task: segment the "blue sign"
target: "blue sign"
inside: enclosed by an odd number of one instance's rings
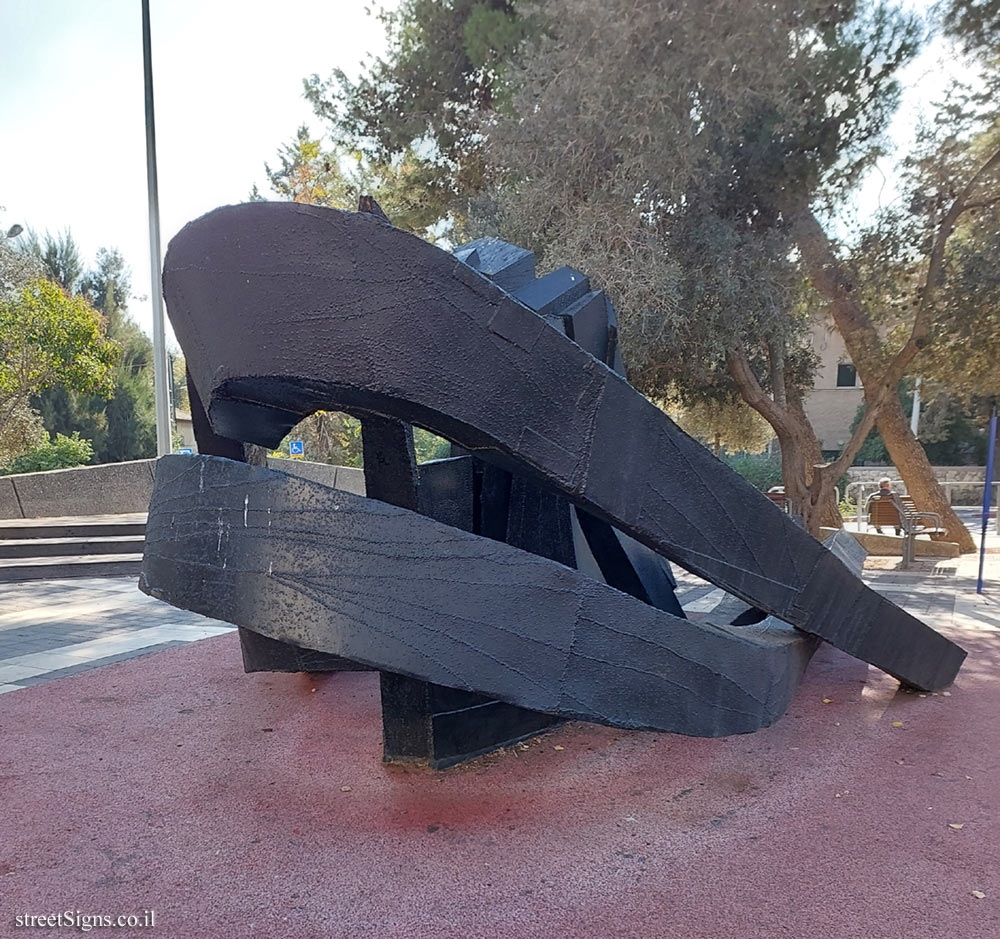
[[[182,447],[177,449],[178,454],[185,455],[193,455],[194,451],[192,447]]]
[[[289,453],[290,457],[304,457],[304,442],[301,440],[294,440],[289,442]]]

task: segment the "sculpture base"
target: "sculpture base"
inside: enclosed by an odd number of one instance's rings
[[[263,671],[276,672],[307,672],[312,673],[350,671],[372,671],[369,667],[329,653],[304,648],[265,636],[240,626],[239,635],[244,671],[248,673]]]
[[[532,736],[561,722],[559,718],[549,714],[522,708],[478,694],[454,689],[383,671],[380,675],[383,729],[383,763],[425,763],[434,769],[442,769]]]

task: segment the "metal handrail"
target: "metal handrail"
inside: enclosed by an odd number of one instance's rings
[[[853,503],[855,507],[857,531],[862,532],[862,507],[867,501],[863,494],[866,487],[871,489],[873,495],[878,489],[878,481],[857,481],[848,484],[845,490],[845,501],[851,503],[850,493],[858,486],[858,496]],[[983,486],[983,480],[951,480],[938,483],[945,491],[949,504],[951,503],[951,494],[954,486]],[[900,479],[891,480],[894,489],[898,488],[899,494],[907,495],[904,481]],[[1000,535],[1000,509],[996,514],[996,531]],[[991,483],[991,487],[1000,487],[1000,479]],[[997,489],[997,501],[1000,505],[1000,489]],[[941,524],[939,517],[938,525],[940,528]]]

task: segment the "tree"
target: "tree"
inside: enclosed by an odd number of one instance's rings
[[[811,281],[828,302],[828,307],[863,383],[866,412],[851,440],[877,426],[890,456],[921,508],[941,514],[950,537],[966,552],[976,549],[971,535],[956,516],[934,475],[926,452],[911,431],[895,390],[906,373],[925,366],[942,381],[967,394],[995,392],[1000,336],[998,332],[996,264],[1000,216],[1000,135],[995,112],[980,113],[972,96],[958,94],[956,104],[941,111],[938,127],[923,133],[920,148],[904,162],[910,191],[905,206],[884,211],[853,257],[844,255],[803,198],[783,200],[783,210]]]
[[[970,536],[945,501],[919,443],[910,435],[893,390],[912,360],[877,324],[851,352],[875,351],[865,377],[867,410],[854,436],[834,464],[822,464],[819,446],[802,406],[814,365],[803,327],[820,306],[835,307],[829,288],[831,265],[845,260],[818,221],[818,210],[833,211],[881,152],[881,135],[898,101],[897,71],[920,46],[920,24],[886,4],[853,2],[745,4],[736,0],[630,3],[625,0],[551,0],[524,35],[531,38],[515,55],[517,69],[505,64],[500,42],[497,61],[481,72],[471,68],[464,32],[471,5],[413,1],[387,22],[394,33],[387,60],[376,62],[359,83],[310,84],[314,106],[323,106],[343,137],[387,154],[419,138],[455,195],[477,194],[484,183],[500,182],[495,223],[506,238],[531,246],[549,267],[566,261],[587,270],[618,302],[631,380],[653,397],[692,393],[725,399],[736,392],[768,420],[780,440],[786,489],[814,533],[821,522],[840,524],[832,502],[833,486],[877,420],[912,493],[942,516],[953,537],[968,548]]]
[[[302,440],[304,444],[305,458],[316,462],[357,467],[362,466],[362,450],[361,427],[359,420],[340,412],[317,411],[302,420],[281,443],[276,452],[282,455],[289,454],[288,441],[293,440]]]
[[[77,430],[93,442],[95,463],[114,462],[152,457],[156,454],[154,396],[152,377],[152,345],[150,340],[130,316],[126,307],[131,294],[130,271],[117,249],[101,248],[98,252],[96,266],[78,278],[79,293],[104,313],[107,336],[121,347],[121,357],[115,366],[111,397],[86,393],[62,386],[51,387],[34,400],[50,433],[70,434]]]
[[[280,148],[278,153],[279,165],[273,168],[265,162],[265,171],[271,190],[282,199],[343,209],[356,209],[360,195],[376,192],[379,202],[396,226],[434,241],[442,215],[442,208],[432,194],[433,182],[430,178],[433,174],[427,162],[416,157],[412,149],[408,149],[382,164],[375,164],[359,150],[349,151],[342,146],[324,147],[321,139],[312,137],[306,126],[301,126],[292,140]],[[251,193],[251,201],[264,199],[255,185]]]
[[[265,162],[265,172],[272,190],[283,199],[295,202],[344,208],[352,203],[356,205],[359,193],[354,189],[340,166],[341,154],[323,150],[321,141],[311,137],[307,126],[303,125],[298,128],[294,139],[280,148],[278,154],[280,165],[274,169]]]
[[[721,456],[722,451],[757,454],[764,452],[774,436],[773,431],[758,413],[736,398],[726,399],[707,397],[688,404],[668,403],[665,407],[666,412],[686,433],[710,447],[717,456]]]
[[[959,41],[966,52],[970,54],[986,57],[994,56],[1000,47],[1000,0],[946,0],[938,6],[945,32]]]
[[[694,3],[556,0],[545,7],[546,33],[527,50],[514,77],[513,118],[497,120],[488,151],[505,184],[499,199],[501,231],[539,251],[548,265],[572,260],[608,289],[619,306],[630,380],[652,397],[666,396],[674,386],[688,393],[739,396],[767,420],[780,440],[786,490],[815,534],[821,523],[840,524],[832,494],[843,467],[822,465],[819,444],[801,403],[812,382],[813,357],[807,345],[807,325],[818,299],[804,282],[776,197],[789,192],[834,200],[872,163],[897,94],[895,71],[918,47],[915,23],[881,6],[784,2],[755,6],[724,0]]]
[[[506,102],[506,78],[514,49],[542,26],[537,16],[523,16],[513,0],[404,0],[396,10],[380,13],[390,43],[386,58],[375,59],[356,82],[337,69],[325,80],[314,74],[305,80],[305,93],[317,116],[328,123],[332,138],[347,149],[362,154],[370,166],[381,167],[405,166],[411,204],[420,205],[426,218],[450,219],[457,238],[468,233],[470,208],[485,188],[487,171],[483,149],[492,113]],[[381,188],[371,187],[387,210],[391,202]],[[418,230],[403,223],[401,211],[388,212],[398,226]]]
[[[26,402],[22,402],[14,408],[0,433],[0,467],[5,466],[21,455],[39,447],[47,442],[48,437],[40,416]]]
[[[44,270],[37,258],[18,249],[15,242],[0,231],[0,298],[9,296],[39,277],[44,276]]]
[[[112,388],[112,369],[120,353],[118,345],[106,338],[102,318],[85,299],[68,295],[61,287],[47,280],[36,280],[10,297],[0,298],[0,437],[6,432],[10,423],[24,410],[32,396],[55,384],[63,384],[82,392],[110,395]]]
[[[100,305],[108,324],[108,335],[120,345],[122,352],[116,371],[112,397],[105,405],[106,433],[95,448],[95,457],[98,462],[113,462],[153,457],[156,453],[155,399],[152,377],[153,363],[153,348],[150,340],[128,313],[127,301],[131,294],[130,272],[117,250],[100,249],[97,258],[97,267],[84,280],[82,289],[89,292]]]
[[[71,232],[67,230],[52,237],[47,231],[43,239],[34,232],[29,232],[23,248],[36,257],[43,266],[49,279],[60,285],[64,290],[70,293],[74,292],[82,274],[82,263],[77,246],[72,237]]]
[[[988,398],[975,398],[965,401],[953,394],[949,388],[930,380],[924,379],[921,386],[921,404],[918,437],[929,459],[936,466],[982,465],[985,461],[987,448],[987,436],[983,429],[988,419]],[[878,464],[889,463],[890,457],[878,429],[873,429],[858,454],[857,460]],[[899,394],[904,413],[911,413],[913,402],[912,390],[901,385]],[[861,405],[851,426],[852,431],[863,418],[865,407]]]

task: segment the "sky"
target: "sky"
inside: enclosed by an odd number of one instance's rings
[[[135,298],[129,308],[148,333],[151,325],[142,45],[140,0],[0,0],[0,207],[0,225],[5,231],[16,222],[44,234],[69,228],[88,266],[101,246],[118,247],[132,270]],[[189,221],[218,206],[245,200],[255,182],[266,192],[263,162],[276,162],[276,151],[305,122],[318,134],[322,128],[302,96],[302,79],[313,72],[325,77],[336,67],[357,75],[364,55],[384,49],[383,27],[359,0],[296,0],[291,6],[260,0],[150,0],[162,247]]]
[[[70,228],[88,265],[99,247],[118,247],[132,269],[135,297],[129,308],[148,333],[151,324],[140,0],[0,0],[0,206],[3,231],[16,222],[42,233]],[[317,134],[323,129],[302,96],[302,78],[314,72],[326,77],[334,67],[356,75],[365,56],[384,50],[384,31],[363,0],[298,0],[290,7],[261,0],[150,0],[162,246],[189,221],[218,206],[245,200],[255,182],[266,192],[263,166],[304,122]],[[937,42],[902,74],[907,90],[892,132],[894,153],[904,152],[912,141],[916,118],[943,89],[948,73],[960,67]],[[861,187],[856,201],[862,217],[896,195],[890,160]],[[924,9],[930,0],[910,0],[909,5]]]

